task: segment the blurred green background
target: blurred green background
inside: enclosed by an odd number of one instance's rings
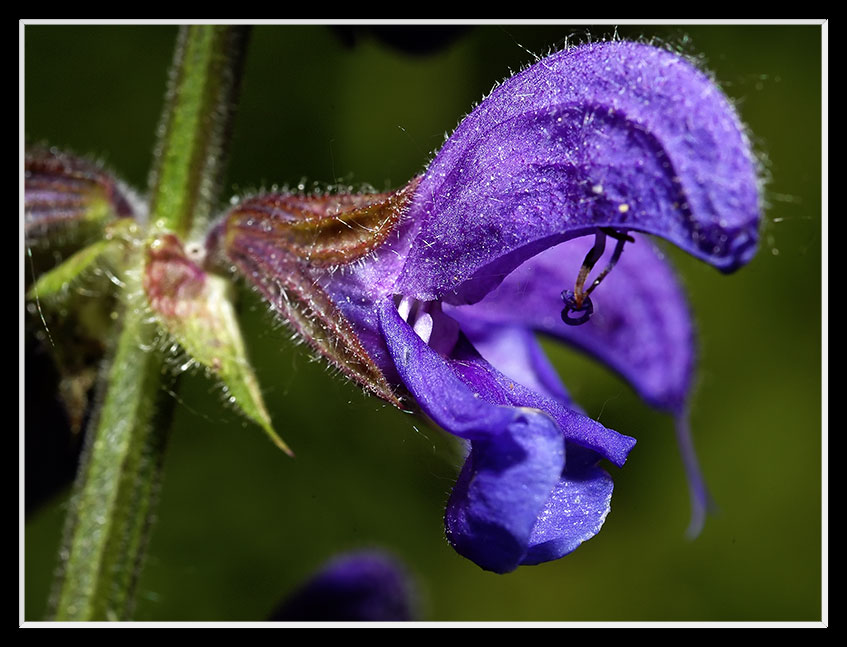
[[[614,375],[566,348],[544,342],[572,393],[592,417],[639,440],[624,469],[610,468],[617,486],[604,531],[565,559],[501,576],[487,573],[457,555],[444,540],[441,516],[461,459],[447,435],[369,397],[338,379],[292,342],[259,301],[244,289],[241,307],[252,356],[276,427],[298,455],[292,461],[224,404],[219,389],[198,373],[182,377],[158,511],[138,592],[136,620],[263,620],[284,595],[335,552],[380,546],[404,560],[419,583],[422,621],[807,621],[821,618],[821,26],[618,26],[621,37],[658,40],[700,57],[737,106],[765,166],[767,210],[760,253],[747,268],[729,277],[681,254],[672,254],[690,294],[701,341],[701,361],[691,420],[699,455],[720,511],[709,519],[700,539],[687,542],[688,495],[669,417],[650,410]],[[261,26],[253,30],[232,146],[227,196],[276,184],[368,183],[379,190],[398,186],[422,170],[445,136],[496,82],[564,42],[611,37],[615,26],[525,25],[469,27],[445,34],[407,28],[401,34],[322,26]],[[176,32],[173,26],[26,26],[25,31],[25,131],[27,138],[98,156],[128,182],[144,190]],[[25,618],[42,619],[57,552],[67,489],[26,517]],[[416,55],[395,46],[436,40],[445,47]]]

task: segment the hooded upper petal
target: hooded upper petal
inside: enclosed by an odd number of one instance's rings
[[[601,227],[641,231],[665,237],[683,249],[727,272],[750,260],[757,242],[759,206],[756,166],[743,129],[731,104],[711,80],[678,55],[650,46],[626,41],[585,45],[550,56],[500,85],[460,124],[428,168],[409,215],[420,223],[396,291],[425,300],[439,298],[455,304],[477,302],[523,261],[547,247]]]

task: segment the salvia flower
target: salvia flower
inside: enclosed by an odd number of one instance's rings
[[[397,405],[415,409],[467,443],[467,457],[447,506],[445,531],[455,549],[485,569],[501,572],[562,557],[599,531],[609,510],[613,482],[599,460],[622,466],[635,442],[587,417],[569,397],[533,335],[540,331],[586,350],[625,377],[648,403],[674,413],[693,496],[692,532],[699,528],[708,497],[691,448],[686,413],[695,356],[693,327],[683,293],[662,254],[644,234],[661,237],[726,273],[748,262],[756,249],[760,209],[755,163],[742,127],[729,101],[705,75],[677,55],[642,43],[606,42],[577,47],[547,57],[498,86],[457,128],[423,174],[395,193],[367,195],[266,194],[243,199],[209,233],[207,265],[230,265],[257,289],[303,339],[341,371],[369,391]]]
[[[334,557],[309,579],[289,595],[273,613],[270,619],[274,621],[339,621],[394,622],[414,620],[418,614],[418,596],[414,580],[405,567],[398,559],[380,550],[361,550]]]

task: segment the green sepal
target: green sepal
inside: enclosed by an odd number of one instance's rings
[[[41,274],[27,292],[26,298],[31,300],[61,296],[67,294],[68,287],[82,276],[99,261],[104,261],[108,269],[113,271],[121,265],[121,260],[126,244],[130,243],[138,228],[133,220],[125,218],[116,221],[106,228],[104,237],[78,251],[55,267]]]
[[[78,251],[55,267],[39,276],[27,291],[28,311],[32,315],[27,321],[27,328],[43,345],[52,358],[59,376],[58,395],[64,406],[72,431],[76,432],[80,430],[91,402],[91,393],[117,313],[117,287],[122,281],[116,277],[122,276],[131,238],[137,235],[137,225],[132,219],[122,218],[109,225],[105,231],[105,237]]]
[[[104,240],[99,240],[77,252],[56,267],[42,274],[30,288],[27,294],[28,299],[48,298],[62,294],[73,281],[77,279],[99,259],[111,247],[117,245],[116,241]]]
[[[194,361],[204,366],[222,381],[230,402],[238,407],[247,417],[260,426],[277,446],[289,455],[294,454],[275,431],[263,400],[256,376],[249,362],[233,303],[232,284],[222,277],[207,273],[187,256],[181,243],[174,235],[166,234],[155,239],[148,248],[143,283],[148,302],[162,326]]]

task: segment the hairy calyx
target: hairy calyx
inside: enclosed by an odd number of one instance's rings
[[[375,194],[336,194],[319,196],[273,193],[249,198],[236,205],[210,233],[206,243],[213,263],[222,261],[232,266],[256,288],[294,332],[345,375],[367,390],[400,407],[398,397],[350,322],[319,282],[324,274],[366,258],[384,244],[402,221],[419,183],[418,177],[395,192]]]

